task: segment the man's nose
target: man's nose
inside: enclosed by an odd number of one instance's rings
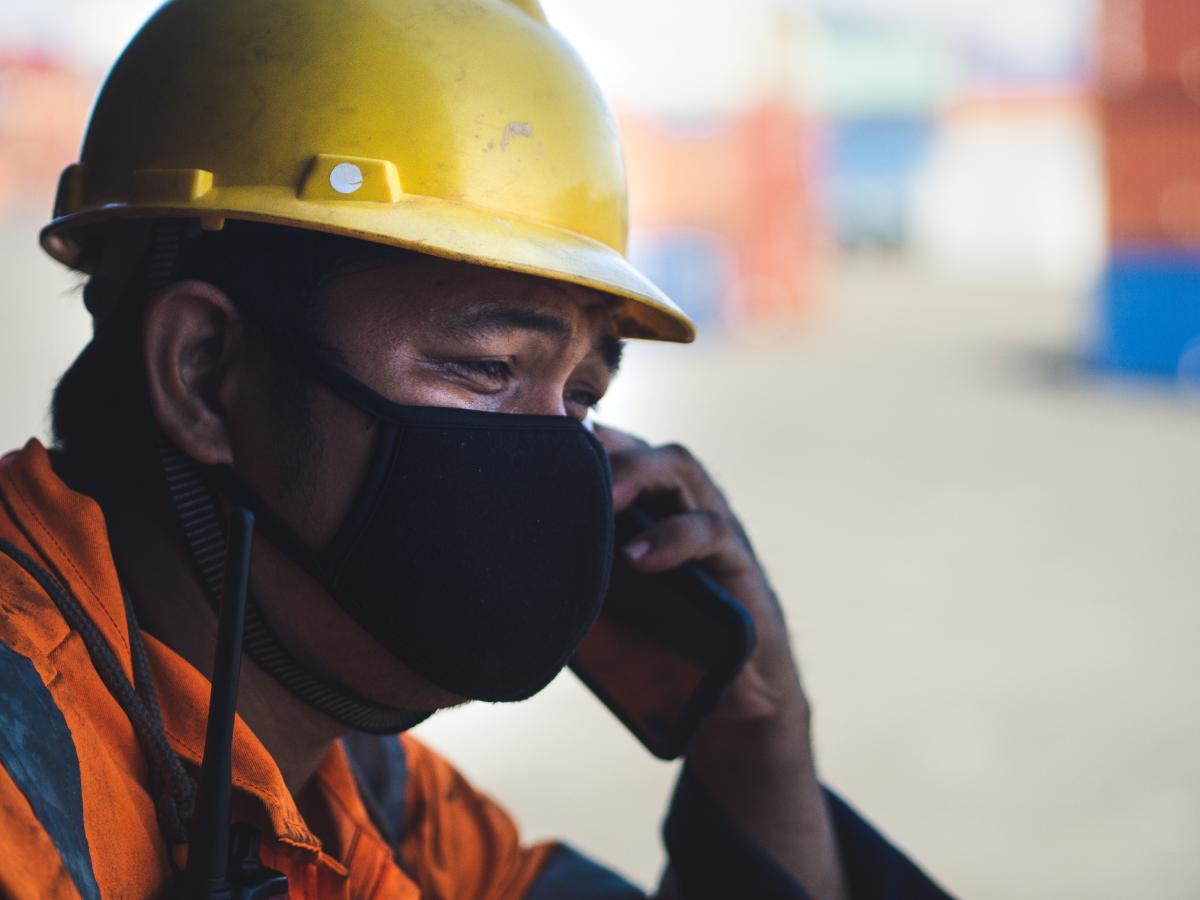
[[[564,416],[568,414],[566,406],[564,385],[545,384],[531,387],[528,392],[524,392],[518,403],[519,408],[512,411],[527,414]]]

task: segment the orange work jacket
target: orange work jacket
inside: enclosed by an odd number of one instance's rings
[[[17,898],[102,897],[139,898],[170,895],[171,874],[167,848],[159,832],[147,764],[131,723],[102,681],[79,633],[69,628],[53,601],[24,568],[0,553],[0,805],[0,895]],[[233,743],[234,818],[257,826],[262,834],[262,864],[287,874],[291,898],[455,898],[523,898],[554,860],[572,852],[556,844],[522,847],[511,819],[436,754],[406,734],[398,739],[407,774],[398,847],[390,846],[372,822],[343,747],[335,744],[301,797],[313,823],[305,821],[270,754],[239,717]],[[128,679],[134,678],[124,602],[101,511],[93,500],[70,489],[53,471],[51,455],[33,440],[25,448],[0,460],[0,538],[37,562],[74,595],[114,651]],[[169,742],[186,765],[197,767],[202,756],[210,683],[195,668],[149,634],[143,635]]]

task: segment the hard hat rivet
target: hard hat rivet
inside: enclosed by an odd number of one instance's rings
[[[359,190],[363,184],[363,173],[359,166],[352,163],[343,162],[334,166],[330,172],[329,180],[332,188],[340,194],[350,194]]]

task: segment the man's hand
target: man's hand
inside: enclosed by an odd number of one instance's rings
[[[793,657],[782,611],[745,533],[720,490],[689,451],[677,445],[655,447],[614,429],[597,426],[594,432],[608,450],[613,470],[614,509],[621,512],[642,495],[650,495],[676,511],[615,552],[624,553],[634,569],[647,573],[664,572],[695,561],[751,613],[759,637],[754,651],[723,702],[698,734],[687,755],[687,767],[731,819],[801,883],[814,898],[838,898],[846,896],[836,845],[815,770],[809,732],[810,712]]]

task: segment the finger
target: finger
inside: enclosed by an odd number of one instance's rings
[[[712,508],[727,511],[725,501],[706,474],[703,468],[685,448],[674,444],[655,448],[643,447],[610,455],[613,477],[613,507],[618,512],[628,507],[639,495],[673,493],[679,496],[682,509]]]
[[[742,568],[746,563],[739,543],[726,517],[717,511],[701,509],[681,513],[662,520],[628,543],[622,550],[633,569],[648,573],[669,571],[689,562],[703,562],[714,575]]]
[[[610,454],[649,447],[646,441],[626,432],[593,422],[593,432],[596,437]]]

